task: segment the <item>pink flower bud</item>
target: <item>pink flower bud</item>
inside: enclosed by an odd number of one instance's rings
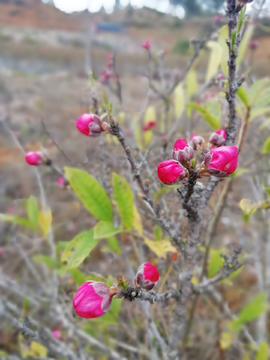
[[[53,331],[52,334],[55,339],[59,340],[61,336],[61,333],[59,329],[57,329]]]
[[[159,279],[159,273],[157,269],[153,264],[149,263],[145,263],[140,266],[136,275],[136,281],[139,286],[147,290],[152,290]]]
[[[4,249],[2,248],[0,248],[0,256],[3,256],[4,252]]]
[[[88,136],[93,136],[91,137],[99,136],[102,131],[103,131],[102,127],[102,123],[100,119],[97,115],[93,114],[84,114],[76,120],[76,126],[79,131],[84,134]]]
[[[213,14],[212,17],[212,21],[215,22],[220,22],[221,20],[221,16],[217,14]]]
[[[198,146],[202,146],[205,141],[204,142],[204,138],[196,134],[192,134],[190,138],[190,142],[191,146],[194,150],[197,150],[198,148]]]
[[[112,68],[113,64],[113,62],[111,61],[109,61],[108,66],[108,68]]]
[[[225,142],[227,137],[226,132],[224,129],[219,129],[210,135],[209,142],[214,146],[218,147],[224,145]]]
[[[256,50],[258,48],[259,44],[260,43],[256,40],[251,40],[249,43],[249,49],[254,50]]]
[[[157,174],[160,180],[165,184],[173,184],[179,182],[185,178],[186,176],[186,169],[178,162],[174,160],[168,160],[161,162],[157,167]]]
[[[179,139],[175,142],[174,147],[172,153],[172,155],[173,159],[174,159],[182,163],[183,163],[192,159],[194,154],[193,149],[190,145],[188,145],[185,139]]]
[[[59,179],[58,177],[57,184],[60,188],[63,188],[64,187],[65,181],[64,177],[60,177]]]
[[[148,50],[150,49],[150,43],[151,42],[147,41],[143,44],[142,43],[142,47]]]
[[[152,120],[150,121],[146,124],[143,126],[143,131],[147,131],[153,128],[153,126],[154,128],[156,124],[155,121]]]
[[[33,166],[40,165],[42,162],[42,154],[39,152],[27,152],[25,155],[25,159],[28,164],[31,165],[35,165]]]
[[[81,317],[90,319],[91,318],[95,318],[103,315],[109,310],[111,303],[112,298],[115,294],[110,292],[110,288],[105,285],[105,284],[101,282],[92,281],[88,281],[81,285],[73,300],[73,306],[75,311],[77,315]]]
[[[204,158],[204,165],[208,170],[210,174],[219,177],[224,177],[231,174],[236,170],[238,161],[238,148],[234,146],[223,146],[221,147],[212,149]]]

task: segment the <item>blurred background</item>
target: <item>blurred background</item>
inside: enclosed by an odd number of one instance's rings
[[[92,105],[93,88],[89,79],[93,76],[99,82],[98,93],[102,97],[104,88],[113,103],[118,100],[114,90],[117,75],[111,75],[110,62],[112,52],[116,57],[116,70],[121,79],[123,102],[116,110],[119,122],[128,110],[130,118],[144,113],[148,103],[155,106],[157,115],[162,106],[153,92],[149,96],[148,71],[148,54],[144,46],[149,41],[153,58],[163,57],[164,67],[164,79],[180,78],[194,51],[193,44],[210,34],[213,41],[218,39],[218,30],[226,24],[224,0],[54,0],[0,0],[0,213],[21,216],[25,215],[25,201],[30,195],[39,196],[39,188],[35,171],[26,164],[17,141],[27,150],[46,148],[51,158],[60,166],[76,166],[86,169],[102,183],[102,170],[100,164],[100,140],[84,138],[75,129],[74,122],[82,113],[88,112]],[[29,304],[23,300],[25,294],[32,292],[41,297],[42,292],[34,275],[32,264],[38,268],[38,273],[50,279],[52,269],[58,266],[50,260],[48,246],[42,234],[24,235],[14,224],[3,222],[0,226],[0,294],[8,295],[13,300],[21,295],[19,309],[27,313]],[[50,171],[42,171],[48,203],[52,209],[57,256],[78,233],[94,226],[95,221],[86,211],[72,192],[61,188],[57,185],[58,175]],[[270,0],[257,0],[247,5],[247,12],[255,26],[243,60],[243,68],[247,77],[251,74],[249,85],[257,79],[266,78],[270,75]],[[102,241],[80,268],[66,273],[59,264],[60,292],[63,304],[68,296],[70,300],[80,284],[89,277],[111,282],[119,273],[119,265],[124,266],[122,256],[117,264],[121,250]],[[96,326],[102,332],[105,343],[112,334],[125,342],[133,344],[133,338],[123,324],[119,327],[117,318],[121,311],[138,330],[140,326],[128,312],[130,304],[123,304],[124,310],[117,307],[105,323],[86,323],[84,329],[89,336],[95,335]],[[45,357],[42,348],[29,348],[29,344],[25,344],[14,329],[2,324],[0,314],[0,359],[12,354],[31,358]],[[240,309],[259,279],[252,266],[247,268],[236,287],[239,292],[232,288],[225,295],[232,309]],[[41,322],[53,332],[63,328],[61,339],[69,343],[73,341],[64,324],[59,319],[46,321],[46,313],[33,303]],[[117,162],[116,155],[120,150],[110,151],[115,144],[109,137],[107,147],[107,164],[116,171],[127,165],[124,156]],[[199,84],[203,84],[209,59],[209,49],[203,49],[195,65]],[[227,227],[232,210],[228,209],[218,228],[225,237],[218,241],[221,247],[234,244]],[[159,265],[164,277],[173,259],[154,259],[147,253],[147,258]],[[155,358],[123,347],[110,343],[111,347],[118,346],[131,359]],[[243,188],[240,182],[236,200],[231,206],[236,208],[242,197],[248,197],[246,184]],[[112,359],[112,355],[104,356],[101,348],[93,351],[93,359]],[[264,133],[252,140],[254,149],[260,148]],[[237,209],[232,228],[236,229],[241,221],[241,213]],[[11,280],[22,286],[10,294]],[[201,317],[212,311],[203,307],[198,310]],[[260,218],[252,236],[256,238],[256,231],[266,231],[260,228]],[[150,221],[146,219],[146,231],[153,232]],[[128,252],[132,253],[133,248],[129,242],[124,240]],[[195,128],[206,133],[194,117]],[[87,349],[88,339],[77,336]],[[203,101],[212,97],[211,93],[202,96]],[[133,307],[135,315],[140,317],[138,307]],[[13,312],[18,317],[22,314],[13,307]],[[159,80],[157,75],[153,70],[153,79]],[[218,95],[219,89],[209,89]],[[186,129],[179,126],[179,134]],[[248,161],[247,147],[244,160]],[[240,359],[235,354],[230,359]],[[9,125],[4,127],[2,119]]]

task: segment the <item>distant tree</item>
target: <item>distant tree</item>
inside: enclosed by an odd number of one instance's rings
[[[197,15],[201,13],[207,9],[208,11],[215,12],[219,11],[221,9],[225,2],[225,0],[205,0],[204,2],[196,0],[170,0],[170,3],[175,6],[178,5],[182,5],[185,10],[188,16]]]

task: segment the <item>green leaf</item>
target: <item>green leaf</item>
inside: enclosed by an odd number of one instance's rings
[[[119,175],[113,172],[112,178],[115,200],[116,200],[119,213],[121,219],[123,224],[126,229],[131,230],[131,229],[133,225],[134,216],[133,201],[133,194],[131,189],[128,183],[124,178]]]
[[[155,202],[159,200],[165,193],[169,192],[181,187],[182,186],[178,184],[178,185],[163,186],[161,189],[157,190],[155,194],[154,195],[154,200]]]
[[[232,330],[239,331],[243,325],[252,321],[259,317],[260,315],[266,311],[266,294],[262,293],[258,293],[253,299],[253,300],[248,303],[240,312],[240,313],[237,318],[233,320],[231,324]]]
[[[162,240],[163,236],[163,233],[161,227],[157,225],[155,228],[154,232],[155,234],[155,240]]]
[[[118,324],[119,321],[118,318],[121,310],[123,299],[114,299],[113,297],[112,302],[109,310],[106,314],[106,316],[102,317],[102,321],[105,321],[106,324]]]
[[[99,222],[98,222],[94,228],[94,238],[97,239],[102,239],[112,237],[112,236],[121,232],[123,231],[120,229],[115,228],[113,224],[111,222],[101,221]]]
[[[240,33],[242,26],[244,22],[244,19],[246,10],[246,6],[244,6],[241,11],[239,17],[237,27],[237,32]]]
[[[62,255],[61,260],[68,268],[78,267],[90,253],[93,248],[95,247],[99,240],[94,238],[94,230],[92,230],[83,232],[78,235],[71,241],[69,243]]]
[[[66,176],[72,188],[84,205],[89,212],[95,217],[100,220],[108,221],[112,221],[113,217],[113,211],[111,203],[105,191],[98,181],[86,172],[82,170],[75,168],[66,167],[65,170]]]
[[[236,169],[234,173],[231,174],[227,177],[234,178],[238,177],[249,172],[251,170],[244,168],[238,168],[240,169]]]
[[[189,103],[187,107],[187,112],[190,117],[191,112],[193,109],[198,111],[203,117],[207,123],[212,129],[217,130],[220,128],[220,124],[219,119],[214,116],[207,111],[203,106],[196,103]]]
[[[234,29],[231,33],[231,42],[230,46],[232,51],[235,51],[234,47],[236,42],[237,31],[235,30]]]
[[[50,256],[46,255],[34,255],[33,257],[32,255],[32,259],[35,263],[39,264],[43,264],[46,265],[49,269],[53,269],[57,267],[57,263],[56,260],[52,259]]]
[[[192,97],[192,96],[197,94],[198,90],[198,83],[196,71],[192,68],[188,71],[186,78],[186,80],[187,94],[188,98]]]
[[[208,67],[205,80],[206,82],[213,78],[217,73],[222,59],[222,48],[218,42],[213,41],[209,41],[208,43],[207,41],[207,49],[208,47],[211,51],[210,58],[208,63]]]
[[[210,256],[210,260],[208,266],[208,276],[211,277],[212,277],[217,274],[217,273],[224,263],[224,259],[220,256],[222,254],[222,250],[211,250]]]
[[[220,45],[222,49],[221,67],[225,76],[227,77],[228,75],[228,68],[229,52],[228,47],[226,43],[226,41],[228,37],[228,26],[226,25],[222,27],[219,32],[219,37],[218,42]]]
[[[82,285],[85,281],[87,281],[84,275],[80,269],[76,268],[71,268],[73,269],[69,269],[69,272],[75,282],[78,286]]]
[[[264,189],[266,193],[268,196],[269,198],[270,196],[270,187],[265,187]]]
[[[39,214],[38,204],[36,198],[32,196],[31,195],[27,201],[26,206],[28,217],[33,226],[34,229],[37,228],[38,224],[38,212]]]
[[[11,222],[20,225],[24,226],[24,227],[33,229],[33,224],[27,219],[26,219],[12,215],[8,214],[0,214],[0,222]]]
[[[43,210],[38,213],[38,219],[39,225],[45,237],[47,236],[50,230],[52,222],[52,213],[50,209],[46,209],[48,210]]]
[[[264,143],[263,148],[263,154],[266,154],[270,152],[270,137],[268,137]]]
[[[110,251],[116,254],[121,254],[121,249],[119,245],[119,243],[116,237],[114,236],[111,237],[106,239],[108,244],[108,247],[109,251]]]
[[[269,352],[269,348],[267,342],[262,342],[259,347],[256,356],[255,360],[268,360]]]
[[[254,30],[254,26],[253,25],[249,25],[240,43],[240,45],[238,51],[238,55],[236,61],[237,65],[239,65],[242,61],[244,59],[245,55],[248,45],[249,41],[250,41]]]
[[[256,81],[252,84],[248,91],[248,97],[252,106],[256,104],[257,103],[257,99],[259,99],[262,97],[260,96],[263,91],[263,95],[265,92],[265,87],[269,86],[270,80],[269,78],[265,78]]]
[[[180,84],[178,84],[174,91],[174,97],[175,115],[178,119],[184,110],[185,104],[185,99],[183,85],[181,82]]]
[[[269,128],[270,126],[270,119],[266,119],[259,127],[259,130],[264,130],[262,129]]]
[[[246,92],[243,88],[244,87],[239,87],[239,89],[237,91],[237,95],[242,102],[248,110],[249,106],[249,101],[248,96]]]

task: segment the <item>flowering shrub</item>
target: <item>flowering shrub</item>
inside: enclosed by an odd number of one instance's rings
[[[91,77],[91,106],[72,123],[74,132],[89,144],[87,159],[80,164],[62,168],[58,165],[55,154],[48,145],[25,154],[25,161],[36,176],[40,191],[40,200],[32,196],[24,202],[27,215],[1,214],[0,220],[14,226],[9,228],[8,237],[15,226],[22,227],[33,243],[33,248],[24,249],[15,238],[11,240],[22,256],[37,288],[37,292],[29,292],[7,276],[0,280],[0,287],[19,298],[19,305],[0,300],[0,316],[34,343],[29,356],[47,357],[74,359],[98,358],[119,359],[136,359],[143,358],[172,360],[186,358],[260,358],[261,354],[267,354],[266,331],[266,297],[261,288],[255,296],[249,296],[253,285],[262,286],[264,276],[269,280],[269,274],[257,258],[250,261],[245,240],[255,229],[254,224],[249,228],[253,213],[260,212],[265,218],[264,228],[268,226],[266,212],[269,208],[269,184],[260,189],[264,196],[255,202],[238,198],[247,190],[239,186],[238,178],[246,176],[255,188],[266,179],[259,177],[264,168],[253,172],[252,166],[270,152],[270,141],[267,137],[260,154],[254,154],[249,140],[246,153],[245,140],[251,121],[269,113],[269,81],[255,81],[251,88],[244,82],[247,71],[243,58],[251,35],[245,14],[245,1],[227,0],[228,25],[222,26],[220,15],[213,16],[215,27],[221,26],[216,40],[216,33],[201,41],[193,39],[190,46],[195,51],[186,69],[168,71],[164,65],[165,51],[154,52],[155,45],[146,41],[139,50],[148,57],[147,76],[149,98],[144,109],[135,116],[124,103],[122,78],[117,69],[117,57],[110,53],[107,69],[102,69],[99,81]],[[46,194],[51,192],[45,185],[54,176],[55,196],[66,196],[72,204],[69,214],[67,202],[62,208],[60,225],[53,222],[58,216],[50,209]],[[210,58],[204,81],[198,74],[195,61],[204,47],[209,49]],[[60,143],[56,143],[58,149],[64,154],[67,161],[72,162]],[[14,142],[21,146],[19,137],[9,130]],[[231,208],[228,215],[221,217],[226,204]],[[66,227],[66,235],[59,232],[63,222]],[[7,253],[1,246],[0,251],[1,261]],[[240,277],[244,275],[249,267],[250,273],[247,280]],[[40,244],[44,244],[44,252],[38,254]],[[258,327],[260,336],[252,337]],[[82,211],[77,199],[85,206]],[[68,242],[61,241],[64,235],[68,238]],[[211,340],[204,337],[211,332]],[[57,198],[55,208],[61,205]],[[263,320],[254,325],[260,316]]]

